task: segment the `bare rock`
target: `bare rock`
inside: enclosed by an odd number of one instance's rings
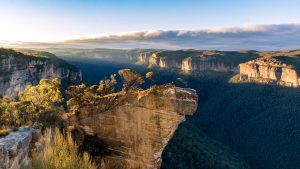
[[[10,133],[7,137],[0,138],[0,169],[18,169],[22,167],[20,166],[25,166],[28,164],[29,160],[29,156],[32,146],[38,139],[41,135],[41,130],[39,129],[27,128],[20,128],[19,131]]]
[[[273,58],[261,58],[254,60],[244,63],[242,63],[238,66],[240,66],[240,74],[242,79],[246,76],[247,81],[252,81],[262,83],[269,83],[276,84],[284,86],[293,87],[299,87],[300,85],[300,78],[295,68],[291,65],[289,65],[278,60]]]
[[[197,110],[198,97],[195,90],[178,88],[170,85],[164,86],[156,86],[144,91],[140,91],[125,93],[112,94],[107,96],[107,100],[114,100],[113,104],[109,101],[101,104],[112,105],[107,107],[105,109],[98,107],[101,103],[94,105],[94,108],[81,107],[77,114],[70,117],[70,128],[75,135],[77,142],[97,158],[101,169],[123,168],[125,169],[150,168],[159,168],[161,164],[161,155],[164,148],[167,144],[170,138],[172,137],[180,122],[185,121],[185,115],[191,115]]]

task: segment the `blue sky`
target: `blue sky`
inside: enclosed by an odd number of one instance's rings
[[[197,0],[97,0],[5,0],[0,0],[0,19],[1,23],[0,32],[0,40],[17,41],[57,41],[88,36],[95,36],[105,34],[113,34],[125,32],[157,30],[194,30],[238,26],[248,24],[269,24],[300,23],[300,17],[300,0]]]

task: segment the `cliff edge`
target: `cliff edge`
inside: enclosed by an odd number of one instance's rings
[[[125,169],[146,168],[159,168],[161,164],[161,155],[164,148],[174,133],[180,123],[185,120],[185,115],[191,115],[196,111],[198,102],[198,97],[195,90],[179,88],[171,85],[166,85],[162,86],[154,86],[149,89],[142,91],[137,91],[125,93],[124,92],[111,94],[96,102],[81,106],[74,114],[69,117],[69,128],[74,135],[76,140],[84,151],[89,151],[96,159],[99,164],[101,169],[121,168]]]

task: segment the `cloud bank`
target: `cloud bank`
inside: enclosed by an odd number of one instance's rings
[[[188,48],[199,49],[233,50],[251,49],[252,50],[275,50],[300,49],[300,24],[280,24],[278,25],[247,25],[239,27],[219,28],[203,30],[159,30],[140,32],[134,32],[111,35],[107,35],[95,37],[90,37],[75,39],[57,43],[22,43],[23,46],[42,47],[63,47],[86,48],[154,48],[177,49],[184,49]]]

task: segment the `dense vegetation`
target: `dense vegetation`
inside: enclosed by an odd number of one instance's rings
[[[300,153],[298,139],[299,141],[300,117],[300,89],[256,84],[233,84],[229,82],[230,78],[234,75],[231,73],[214,73],[212,72],[200,73],[190,76],[186,76],[165,70],[158,70],[152,69],[156,75],[153,79],[158,83],[175,83],[177,86],[188,87],[196,89],[199,96],[199,106],[197,112],[194,116],[189,117],[187,121],[201,130],[206,134],[224,144],[228,145],[232,149],[242,155],[245,160],[250,164],[252,168],[265,169],[299,168],[300,165],[298,161]],[[198,131],[190,128],[180,127],[175,136],[176,139],[172,140],[163,154],[163,166],[166,167],[175,161],[178,166],[182,163],[185,164],[183,168],[197,168],[197,165],[192,163],[186,164],[183,159],[189,159],[183,154],[194,153],[201,153],[200,149],[193,149],[188,145],[192,142],[202,142],[197,135]],[[86,60],[75,58],[68,60],[81,68],[85,77],[91,82],[96,81],[122,68],[131,68],[144,73],[150,70],[140,66],[126,64],[118,64],[110,62],[105,62],[96,59],[92,60]],[[178,156],[172,155],[172,160],[168,155],[169,153],[174,154],[178,154]],[[185,139],[188,134],[194,135],[187,140]],[[201,161],[200,157],[195,155],[196,158]]]
[[[188,122],[185,122],[180,125],[178,129],[163,152],[162,156],[163,158],[163,162],[161,168],[164,169],[221,169],[249,169],[250,167],[246,164],[242,158],[227,147],[215,141],[207,136],[197,128]]]

